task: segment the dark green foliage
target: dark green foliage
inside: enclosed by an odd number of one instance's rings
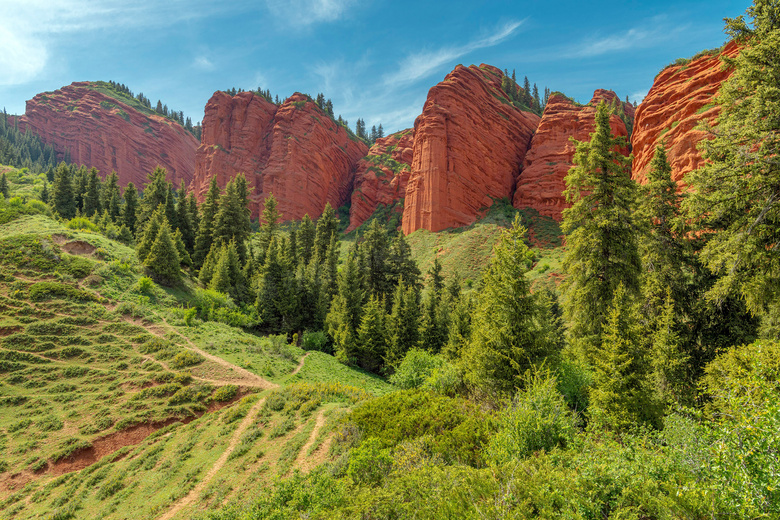
[[[408,350],[413,348],[419,343],[420,303],[419,291],[415,286],[406,284],[402,277],[396,288],[392,306],[392,311],[388,321],[388,343],[384,362],[390,367],[396,367],[405,357]]]
[[[612,136],[609,120],[611,112],[606,104],[600,102],[596,114],[596,126],[589,142],[578,142],[572,166],[566,178],[566,198],[573,206],[564,210],[562,230],[567,234],[567,251],[563,266],[567,274],[563,287],[565,297],[564,308],[569,325],[570,340],[590,356],[601,343],[601,334],[613,293],[618,285],[622,284],[629,295],[634,296],[639,288],[640,263],[634,222],[635,184],[630,175],[631,156],[627,157],[618,151],[626,146],[625,138]]]
[[[52,189],[52,199],[51,204],[54,211],[59,214],[62,218],[69,219],[74,217],[76,213],[76,206],[71,176],[71,168],[64,163],[60,163],[56,169]]]
[[[382,365],[387,350],[388,338],[386,321],[387,321],[383,303],[374,296],[371,296],[363,309],[360,326],[357,330],[357,341],[354,356],[354,363],[362,369],[374,372],[378,372]]]
[[[88,175],[86,189],[83,195],[83,215],[90,217],[101,212],[102,211],[101,204],[101,182],[96,168],[91,168]]]
[[[235,247],[242,265],[247,259],[245,243],[251,231],[250,222],[250,214],[247,204],[248,191],[245,178],[242,173],[229,182],[220,198],[214,218],[212,237],[213,243],[220,245],[235,241]]]
[[[730,295],[740,295],[754,314],[763,311],[780,297],[780,258],[777,254],[777,245],[780,241],[780,167],[775,159],[780,149],[780,92],[777,88],[777,80],[780,69],[776,54],[780,41],[780,20],[777,3],[770,0],[758,0],[747,10],[748,20],[741,16],[735,19],[727,19],[727,33],[745,46],[736,58],[726,60],[726,65],[734,69],[734,73],[723,84],[715,100],[721,111],[711,128],[714,138],[703,143],[705,166],[690,173],[685,180],[694,190],[687,202],[688,215],[703,234],[704,243],[699,254],[706,267],[719,278],[708,292],[708,298],[720,302]]]
[[[9,165],[19,168],[26,168],[35,173],[44,172],[57,164],[57,155],[52,145],[45,145],[36,133],[30,129],[23,132],[18,127],[17,118],[10,122],[4,109],[0,117],[0,164]],[[70,162],[66,156],[66,162]]]
[[[213,233],[215,217],[218,210],[219,198],[219,188],[217,182],[216,177],[212,177],[209,189],[203,203],[200,207],[200,214],[198,230],[195,240],[195,248],[193,258],[193,262],[196,268],[200,268],[203,264],[211,248],[213,241]]]
[[[10,191],[7,177],[4,171],[0,176],[0,192],[7,200],[10,196]]]
[[[122,209],[122,219],[125,226],[135,235],[136,230],[136,217],[138,210],[138,193],[135,185],[131,182],[129,182],[124,191],[124,195],[125,203]]]
[[[180,275],[180,260],[174,239],[167,221],[164,216],[159,230],[143,263],[157,281],[164,284],[174,284],[178,282]]]
[[[470,342],[463,354],[463,362],[467,381],[477,392],[491,396],[509,396],[520,383],[527,370],[531,370],[557,355],[556,346],[549,335],[552,319],[549,308],[541,303],[539,297],[530,293],[530,284],[526,277],[529,261],[532,254],[524,242],[525,230],[517,216],[511,228],[503,232],[494,250],[494,256],[483,277],[483,286],[478,298],[472,325]]]
[[[164,168],[158,167],[154,171],[150,172],[146,185],[144,186],[143,197],[140,202],[137,214],[137,221],[136,226],[144,226],[161,204],[165,208],[168,200],[168,196],[171,189],[170,184],[166,180],[167,172]]]

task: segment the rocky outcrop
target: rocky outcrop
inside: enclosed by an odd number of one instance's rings
[[[539,119],[535,114],[517,109],[507,98],[501,88],[502,72],[494,66],[483,65],[467,67],[458,66],[440,83],[430,90],[421,115],[415,120],[412,168],[407,187],[403,217],[403,232],[407,234],[422,228],[434,231],[471,224],[484,209],[492,204],[495,199],[511,197],[520,168]]]
[[[381,204],[389,208],[404,199],[412,164],[414,134],[412,129],[407,129],[377,140],[370,149],[367,156],[360,160],[357,167],[351,201],[350,220],[348,231],[355,229],[368,219]]]
[[[327,201],[335,208],[345,205],[351,194],[356,164],[368,152],[368,147],[331,118],[307,96],[297,93],[278,106],[251,92],[243,92],[233,96],[217,91],[205,106],[201,144],[197,151],[195,174],[193,185],[199,200],[203,201],[212,177],[216,177],[221,188],[239,172],[243,172],[253,189],[251,196],[250,208],[253,218],[257,218],[262,211],[264,201],[272,192],[278,202],[278,209],[283,220],[299,220],[307,213],[313,218],[319,217]]]
[[[104,178],[113,170],[118,173],[120,185],[133,181],[140,188],[146,181],[149,173],[160,165],[168,171],[168,180],[178,186],[180,182],[190,183],[195,169],[195,151],[199,145],[197,139],[177,123],[159,115],[128,98],[124,101],[105,92],[109,92],[98,83],[77,82],[53,92],[42,93],[27,102],[25,114],[18,120],[22,129],[31,129],[39,135],[44,143],[52,145],[62,158],[66,152],[73,163],[96,167]]]
[[[517,208],[532,208],[538,211],[541,215],[560,220],[562,210],[568,206],[563,195],[566,186],[565,178],[572,165],[572,159],[576,148],[570,137],[580,141],[588,141],[595,127],[595,116],[596,108],[601,101],[619,106],[630,120],[634,113],[633,104],[621,102],[617,95],[611,91],[599,89],[595,91],[592,100],[586,105],[579,105],[562,94],[556,93],[549,98],[540,123],[525,158],[513,200],[513,205]],[[627,137],[626,124],[616,115],[611,115],[610,122],[613,135]]]
[[[656,77],[652,87],[637,110],[632,142],[634,157],[631,176],[640,182],[645,181],[645,172],[651,161],[657,144],[664,143],[675,180],[680,181],[685,174],[701,166],[703,162],[702,156],[696,145],[707,136],[705,132],[697,128],[702,123],[709,123],[715,120],[719,110],[713,103],[713,97],[718,91],[721,85],[732,73],[724,67],[721,56],[735,57],[739,51],[739,46],[730,42],[718,54],[707,53],[687,63],[666,68]]]

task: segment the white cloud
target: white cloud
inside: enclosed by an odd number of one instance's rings
[[[193,66],[198,69],[205,71],[209,71],[214,70],[215,66],[213,62],[205,55],[201,55],[196,57],[193,63]]]
[[[60,37],[81,32],[120,28],[153,28],[169,26],[184,20],[207,15],[214,11],[207,0],[168,0],[161,2],[154,0],[136,0],[132,3],[121,0],[3,0],[3,20],[0,29],[0,70],[0,85],[13,85],[26,83],[36,78],[44,71]]]
[[[332,22],[341,19],[358,0],[266,0],[266,6],[273,16],[286,25],[292,26],[305,27],[318,23]]]
[[[23,84],[35,78],[45,67],[48,55],[46,48],[34,38],[12,32],[6,28],[0,27],[0,67],[3,72],[0,76],[0,85],[14,85]]]
[[[633,102],[641,103],[644,99],[648,93],[648,89],[643,89],[645,90],[640,90],[629,94],[629,99]]]
[[[435,72],[445,65],[450,64],[454,61],[476,50],[494,46],[504,41],[516,33],[524,21],[510,21],[496,28],[489,36],[477,39],[460,46],[446,47],[431,51],[425,51],[407,56],[401,63],[398,71],[385,77],[385,85],[399,85],[412,83]]]
[[[598,36],[587,39],[569,48],[568,57],[592,57],[639,48],[647,48],[666,43],[679,34],[689,30],[689,26],[671,26],[665,17],[655,17],[641,28],[631,28],[626,31],[606,36]]]

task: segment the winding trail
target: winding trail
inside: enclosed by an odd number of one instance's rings
[[[295,462],[294,466],[299,467],[303,467],[308,457],[307,453],[314,444],[320,431],[325,424],[326,420],[324,413],[325,412],[321,410],[317,416],[315,425],[305,445],[300,450]]]
[[[192,504],[227,462],[229,457],[240,442],[241,437],[253,421],[265,402],[265,397],[255,403],[241,422],[233,434],[227,447],[220,457],[206,474],[191,491],[177,502],[162,516],[157,520],[170,520],[184,508]]]
[[[305,359],[309,356],[310,352],[306,352],[299,362],[299,363],[295,369],[290,373],[288,377],[294,376],[295,375],[302,369],[304,365]]]

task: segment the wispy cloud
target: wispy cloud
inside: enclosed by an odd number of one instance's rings
[[[356,4],[358,0],[266,0],[266,5],[271,14],[284,24],[289,26],[306,27],[318,23],[334,22],[344,17],[351,7]]]
[[[205,55],[200,55],[195,58],[193,62],[193,66],[198,69],[205,71],[210,71],[214,70],[215,66],[213,62]]]
[[[0,28],[0,70],[4,70],[0,77],[0,85],[16,85],[28,82],[39,76],[45,69],[59,36],[81,32],[118,28],[155,28],[172,25],[187,19],[204,16],[214,11],[207,0],[168,0],[161,2],[154,0],[138,0],[131,2],[120,0],[3,0],[3,24]]]
[[[506,40],[515,34],[524,21],[511,21],[503,24],[492,31],[490,35],[473,40],[463,45],[446,47],[430,51],[425,51],[407,56],[400,64],[399,69],[392,74],[385,76],[385,84],[394,86],[412,83],[428,76],[440,69],[444,66],[476,50],[494,46]]]
[[[625,31],[614,34],[603,36],[597,35],[580,42],[568,48],[567,57],[581,57],[585,58],[642,48],[647,48],[666,43],[680,33],[686,32],[691,28],[687,25],[680,25],[676,26],[670,25],[666,17],[656,17],[647,24],[641,27],[631,28]]]

